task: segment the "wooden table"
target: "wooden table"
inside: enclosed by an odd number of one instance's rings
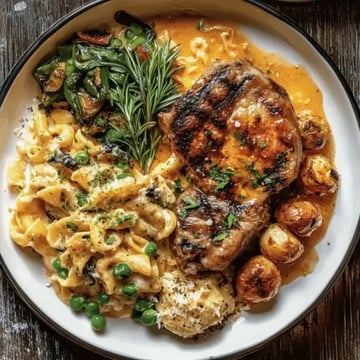
[[[292,359],[311,360],[353,360],[360,359],[360,287],[358,283],[360,279],[360,244],[345,271],[332,290],[318,307],[298,325],[255,353],[246,357],[247,360],[287,360]],[[293,4],[271,1],[266,2],[292,18],[324,48],[338,66],[348,82],[360,105],[360,0],[319,1],[313,3]],[[4,273],[0,269],[0,360],[52,360],[103,359],[77,346],[55,333],[33,315],[14,292]],[[0,0],[0,85],[15,62],[35,38],[48,28],[56,20],[71,10],[90,0]]]

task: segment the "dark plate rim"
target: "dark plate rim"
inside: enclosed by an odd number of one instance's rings
[[[15,64],[6,78],[0,90],[0,109],[13,82],[16,78],[19,71],[39,47],[42,43],[69,21],[86,11],[94,7],[107,2],[111,0],[95,0],[92,2],[81,6],[73,10],[55,22],[47,31],[42,34],[31,44],[20,58]],[[300,314],[290,323],[280,331],[258,344],[246,350],[239,353],[235,352],[220,357],[217,359],[233,359],[245,356],[256,351],[293,327],[311,312],[323,299],[333,287],[345,269],[354,251],[359,239],[360,231],[360,219],[359,219],[350,245],[343,260],[327,286],[319,295],[310,307],[306,309]],[[269,5],[259,0],[244,0],[248,3],[257,7],[278,19],[295,30],[301,35],[310,43],[329,65],[337,77],[346,93],[351,104],[360,130],[360,111],[351,90],[344,77],[337,66],[323,48],[292,19],[288,16],[279,12]],[[7,267],[0,251],[0,264],[11,284],[14,290],[21,299],[36,316],[39,319],[63,337],[84,348],[100,355],[110,358],[137,359],[121,356],[116,354],[92,345],[64,329],[43,313],[40,309],[17,284],[11,273]]]

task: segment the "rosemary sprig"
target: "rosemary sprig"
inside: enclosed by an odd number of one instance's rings
[[[127,74],[126,81],[119,83],[115,78],[109,77],[113,81],[114,87],[110,89],[109,98],[112,106],[117,106],[124,118],[130,137],[123,138],[122,142],[127,145],[131,154],[139,163],[146,173],[152,164],[160,138],[161,137],[155,120],[156,114],[170,105],[176,100],[179,94],[171,76],[177,69],[172,67],[174,61],[179,52],[179,48],[171,48],[169,42],[160,45],[155,42],[147,47],[148,57],[142,63],[137,51],[124,48],[125,54],[123,67]]]

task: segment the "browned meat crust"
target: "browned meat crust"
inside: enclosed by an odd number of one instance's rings
[[[199,265],[186,270],[190,272],[203,268],[214,270],[224,269],[248,246],[250,239],[266,225],[268,218],[266,201],[270,194],[278,192],[287,186],[297,177],[302,156],[302,146],[295,115],[291,102],[285,90],[246,61],[237,60],[233,62],[215,62],[195,84],[192,88],[181,96],[168,113],[160,114],[159,121],[164,131],[168,134],[175,152],[183,157],[188,167],[188,173],[193,179],[195,184],[201,191],[204,205],[197,208],[195,219],[191,217],[180,220],[173,242],[179,263],[185,269],[184,263],[198,261]],[[228,236],[214,243],[218,226],[203,227],[203,211],[213,212],[213,204],[227,210],[220,211],[223,221],[232,208],[237,219],[236,229],[228,229]],[[182,239],[188,239],[190,232],[196,232],[197,227],[201,228],[201,237],[196,241],[202,249],[192,250],[197,256],[190,256]],[[179,208],[184,201],[180,200]],[[200,196],[197,191],[196,198]]]
[[[194,274],[199,271],[210,270],[223,270],[240,254],[244,253],[251,245],[252,238],[269,222],[269,210],[266,202],[261,202],[253,200],[240,204],[226,200],[222,200],[212,195],[207,196],[198,189],[193,189],[181,195],[178,200],[178,225],[172,240],[172,247],[176,255],[178,264],[183,271]],[[194,205],[189,208],[187,199],[194,201]]]

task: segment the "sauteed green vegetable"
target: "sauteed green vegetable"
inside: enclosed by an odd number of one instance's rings
[[[122,36],[116,37],[105,31],[78,32],[70,43],[58,47],[52,57],[39,65],[33,74],[41,86],[43,94],[42,99],[43,106],[50,107],[55,103],[66,101],[71,108],[77,121],[89,132],[96,137],[115,155],[124,156],[124,152],[138,161],[145,172],[149,170],[155,154],[160,137],[160,133],[157,127],[156,114],[171,105],[179,95],[176,86],[171,77],[179,68],[173,64],[180,50],[176,47],[171,47],[169,42],[159,44],[155,39],[155,33],[151,26],[146,24],[126,13],[120,11],[114,16],[117,21],[127,26]]]

